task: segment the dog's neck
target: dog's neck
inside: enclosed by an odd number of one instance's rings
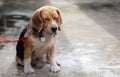
[[[45,34],[44,30],[41,30],[39,33],[38,30],[33,27],[32,27],[30,32],[34,37],[39,38],[41,42],[44,42],[52,38],[53,37],[55,37],[55,35]]]
[[[42,29],[39,33],[37,30],[37,28],[36,30],[33,26],[31,29],[31,34],[35,36],[36,37],[45,37],[43,31]]]
[[[39,38],[39,39],[41,42],[45,42],[46,41],[45,36],[43,32],[43,31],[42,29],[39,33],[37,30],[37,28],[36,30],[33,26],[30,31],[30,32],[34,37]]]

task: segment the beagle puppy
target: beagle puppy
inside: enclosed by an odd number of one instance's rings
[[[19,39],[24,38],[22,37],[27,37],[27,39],[17,43],[16,50],[16,61],[19,65],[20,64],[24,66],[24,71],[25,73],[29,73],[34,72],[34,68],[33,70],[32,65],[34,65],[38,67],[41,67],[42,63],[44,66],[44,64],[49,63],[50,65],[50,70],[53,72],[59,72],[60,70],[59,63],[58,65],[55,59],[55,42],[56,36],[58,31],[61,31],[61,27],[62,21],[60,11],[59,12],[58,8],[50,6],[44,6],[36,10],[33,14],[32,18],[30,20],[29,24],[24,29],[21,33]]]

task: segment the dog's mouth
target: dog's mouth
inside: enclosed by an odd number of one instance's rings
[[[53,36],[57,35],[57,31],[53,32],[53,31],[48,33],[52,36],[53,34]]]

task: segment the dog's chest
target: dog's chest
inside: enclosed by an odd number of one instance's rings
[[[55,44],[54,43],[54,39],[52,38],[47,39],[43,38],[39,39],[40,38],[33,38],[33,47],[32,51],[35,52],[35,56],[37,57],[41,57],[45,54],[47,53],[49,47],[50,49],[51,45]]]

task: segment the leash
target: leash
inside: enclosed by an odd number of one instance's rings
[[[30,35],[30,34],[34,34],[39,36],[42,37],[43,37],[42,33],[41,32],[37,32],[33,27],[29,32],[29,34],[25,37],[15,40],[12,40],[5,37],[0,36],[0,43],[1,41],[10,42],[21,42],[27,39]]]
[[[13,40],[0,36],[0,43],[1,41],[12,42],[20,42],[25,40],[29,37],[24,37],[20,39],[16,40]]]
[[[15,40],[12,40],[5,37],[0,36],[0,43],[1,41],[10,42],[21,42],[25,40],[29,37],[31,33],[29,33],[28,36]]]
[[[27,36],[16,40],[12,40],[8,38],[0,36],[0,43],[1,41],[6,42],[21,42],[25,40],[29,37],[32,32],[32,30],[30,30]]]

